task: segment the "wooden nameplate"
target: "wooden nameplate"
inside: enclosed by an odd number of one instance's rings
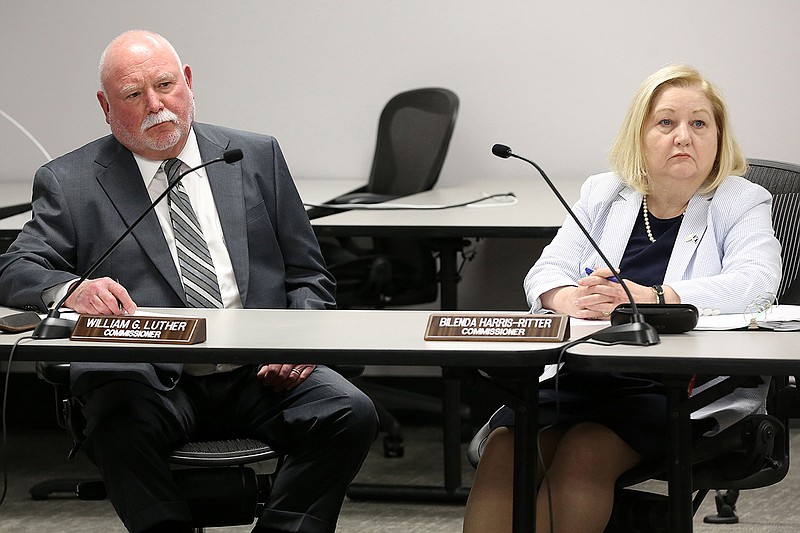
[[[86,341],[127,342],[138,342],[172,344],[194,344],[204,342],[206,338],[206,318],[196,318],[161,316],[115,316],[81,315],[78,319],[70,339]]]
[[[569,316],[564,314],[494,314],[472,313],[454,314],[434,314],[430,315],[424,340],[463,340],[561,342],[570,335]]]

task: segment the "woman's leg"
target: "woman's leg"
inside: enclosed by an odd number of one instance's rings
[[[611,429],[596,423],[582,423],[568,429],[561,438],[547,473],[547,478],[537,496],[537,531],[549,531],[548,491],[550,492],[553,510],[554,531],[561,533],[602,533],[608,523],[613,506],[615,484],[620,475],[633,467],[641,460],[641,456],[628,445]]]
[[[504,533],[512,531],[513,473],[514,445],[514,428],[501,428],[493,430],[490,435],[479,463],[467,503],[463,529],[464,533],[484,533],[488,531],[495,533]],[[561,432],[556,430],[549,430],[542,433],[540,440],[540,450],[545,462],[548,466],[555,452]],[[537,486],[541,481],[544,469],[537,465]]]
[[[543,484],[541,464],[537,469],[537,484],[541,483],[537,503],[537,531],[546,532],[550,531],[550,515],[548,492],[552,493],[554,531],[564,533],[601,532],[605,529],[612,510],[615,484],[619,476],[637,464],[642,458],[611,430],[599,424],[583,423],[562,432],[550,430],[543,433],[540,442],[540,449],[547,468],[547,481]],[[499,428],[491,433],[477,470],[465,512],[464,533],[511,532],[512,524],[514,429]]]

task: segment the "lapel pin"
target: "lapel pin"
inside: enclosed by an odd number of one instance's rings
[[[690,234],[688,234],[685,239],[685,242],[690,242],[697,243],[699,240],[698,236],[694,233]]]

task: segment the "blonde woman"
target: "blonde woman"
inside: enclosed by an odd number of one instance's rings
[[[771,194],[742,177],[747,163],[733,136],[723,99],[713,85],[691,66],[679,65],[662,68],[646,79],[634,97],[611,151],[611,172],[592,176],[585,183],[573,210],[621,274],[637,303],[691,303],[704,314],[742,312],[757,296],[776,291],[781,277],[780,247],[771,225]],[[548,481],[537,494],[537,532],[551,531],[548,499],[552,501],[553,531],[564,533],[603,533],[612,512],[615,482],[621,474],[643,461],[666,460],[666,394],[658,374],[583,373],[564,368],[559,377],[557,397],[552,378],[540,385],[540,423],[548,427],[540,437]],[[532,312],[551,310],[584,319],[605,319],[617,305],[629,301],[573,220],[569,217],[525,278],[524,286]],[[467,507],[463,529],[466,533],[511,531],[514,414],[504,407],[491,418],[492,431],[480,462]],[[758,388],[740,389],[693,414],[693,430],[699,435],[716,433],[749,414],[763,410],[768,378]],[[696,392],[723,378],[719,376],[696,387]]]

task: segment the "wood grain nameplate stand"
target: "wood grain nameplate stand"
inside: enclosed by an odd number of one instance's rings
[[[461,340],[561,342],[570,335],[569,316],[564,314],[484,314],[480,313],[454,314],[432,314],[429,318],[424,340]]]
[[[78,319],[70,339],[86,341],[127,342],[160,343],[165,344],[194,344],[204,342],[206,338],[206,318],[173,317],[161,316],[111,316],[81,315]]]

